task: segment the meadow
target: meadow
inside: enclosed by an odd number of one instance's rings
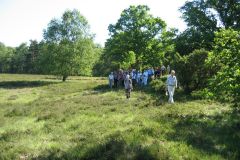
[[[107,80],[103,77],[71,77],[64,83],[52,76],[42,75],[0,74],[0,159],[32,159],[36,160],[59,159],[67,159],[71,160],[80,159],[168,159],[176,160],[193,159],[219,160],[224,159],[240,159],[240,144],[239,119],[232,112],[230,105],[208,100],[199,100],[183,94],[179,88],[176,93],[175,104],[168,104],[166,96],[153,92],[148,88],[135,88],[132,93],[132,97],[128,100],[125,97],[123,89],[109,89],[107,85]]]

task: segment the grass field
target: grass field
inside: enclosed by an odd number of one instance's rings
[[[160,98],[148,89],[135,89],[130,100],[126,100],[123,89],[115,90],[108,89],[107,82],[104,78],[72,77],[64,83],[52,76],[38,75],[20,75],[0,74],[0,159],[33,159],[37,160],[50,159],[167,159],[178,160],[189,159],[214,159],[218,160],[223,159],[240,159],[240,144],[239,119],[231,113],[231,109],[228,104],[221,104],[216,102],[204,100],[194,100],[177,92],[175,104],[166,104],[167,97]]]

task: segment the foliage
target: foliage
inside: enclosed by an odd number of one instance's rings
[[[13,55],[15,51],[14,52],[14,48],[8,47],[4,45],[4,44],[0,42],[0,73],[9,73],[10,71],[11,66],[11,62]]]
[[[203,88],[205,89],[197,90],[192,92],[191,95],[194,99],[213,99],[214,98],[214,94],[207,88]]]
[[[232,29],[225,30],[223,29],[216,33],[216,34],[214,50],[210,53],[208,61],[209,65],[214,68],[218,68],[219,69],[216,75],[212,78],[211,83],[211,87],[216,96],[221,99],[226,99],[233,101],[234,105],[240,108],[239,104],[240,94],[240,66],[239,62],[240,56],[240,32]]]
[[[187,92],[188,93],[194,90],[199,89],[206,87],[207,87],[207,82],[209,77],[210,78],[212,73],[210,68],[205,64],[205,60],[207,59],[208,55],[208,51],[207,51],[203,49],[201,50],[196,50],[192,53],[186,56],[181,57],[176,63],[174,67],[175,69],[176,67],[176,74],[180,84],[182,85],[186,93]]]
[[[10,72],[13,73],[25,73],[26,56],[28,53],[28,47],[26,43],[23,43],[21,44],[17,47],[16,47],[15,51],[11,60],[11,67]]]
[[[166,90],[166,81],[167,77],[165,76],[163,77],[162,77],[158,79],[156,79],[151,81],[150,84],[154,91],[160,93],[160,94],[164,94]]]
[[[180,10],[183,14],[182,18],[184,19],[188,26],[188,28],[177,37],[176,42],[176,50],[182,55],[187,55],[191,53],[196,49],[199,49],[204,48],[208,50],[212,50],[212,44],[214,37],[214,32],[218,29],[217,26],[217,20],[213,13],[208,9],[208,6],[205,1],[199,0],[194,0],[192,1],[187,1],[180,9]]]
[[[149,7],[142,5],[137,6],[131,6],[123,11],[120,17],[115,25],[111,24],[109,27],[110,37],[107,41],[105,47],[106,51],[105,52],[110,58],[111,56],[111,61],[115,62],[119,67],[122,65],[125,67],[131,66],[138,68],[138,69],[147,65],[153,65],[154,62],[151,61],[152,57],[155,57],[156,60],[162,57],[161,53],[159,51],[159,41],[155,38],[160,37],[161,33],[165,30],[166,25],[164,21],[157,17],[157,18],[153,17],[149,12]],[[128,59],[135,59],[131,60]]]
[[[87,20],[76,10],[72,11],[68,10],[63,14],[61,19],[55,19],[51,20],[47,28],[44,32],[45,45],[43,57],[42,59],[45,67],[45,72],[51,73],[56,75],[60,75],[63,77],[62,79],[64,82],[69,75],[91,75],[91,71],[94,63],[95,63],[96,59],[95,51],[95,47],[89,32],[89,26]]]
[[[240,7],[240,1],[238,0],[207,0],[207,5],[208,3],[209,8],[214,9],[218,14],[217,13],[218,18],[221,22],[220,25],[223,26],[228,29],[228,28],[232,28],[238,30],[240,29],[240,11],[239,13]]]
[[[41,47],[36,40],[30,40],[30,43],[27,54],[25,56],[25,60],[26,58],[25,63],[25,73],[39,73],[38,67],[39,68],[38,64],[38,60],[40,53],[40,47]]]
[[[182,17],[189,27],[177,37],[176,42],[176,50],[182,55],[187,55],[192,52],[196,49],[200,49],[203,48],[207,50],[212,50],[214,39],[214,32],[218,31],[220,27],[221,28],[229,28],[240,29],[240,4],[239,0],[205,0],[207,1],[201,0],[195,0],[191,1],[186,1],[184,5],[179,9],[183,13]]]

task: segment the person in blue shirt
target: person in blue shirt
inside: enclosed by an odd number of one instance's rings
[[[175,89],[177,86],[177,79],[175,75],[175,71],[173,70],[172,69],[171,73],[167,78],[167,79],[166,83],[168,92],[169,98],[168,102],[170,103],[174,103],[174,102],[173,98]]]

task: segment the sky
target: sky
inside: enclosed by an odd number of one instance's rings
[[[35,40],[41,41],[42,39],[43,29],[46,29],[48,24],[52,18],[61,18],[61,15],[68,9],[75,9],[79,10],[82,15],[87,19],[89,23],[91,28],[91,32],[95,34],[94,42],[101,44],[103,47],[107,38],[109,38],[108,33],[108,28],[109,24],[115,24],[120,17],[121,12],[125,9],[132,5],[147,5],[150,9],[150,13],[155,17],[159,17],[165,21],[169,27],[174,27],[182,31],[186,29],[186,25],[181,18],[181,14],[178,9],[183,5],[186,0],[0,0],[0,42],[4,43],[7,46],[15,47],[20,45],[21,43],[26,42],[28,43],[30,39]]]

